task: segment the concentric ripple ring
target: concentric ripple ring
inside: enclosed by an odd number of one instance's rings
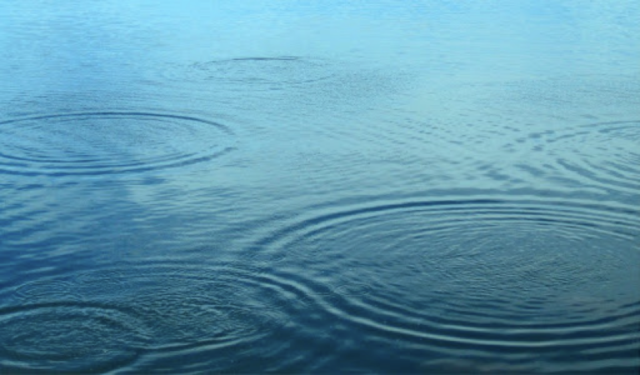
[[[259,56],[255,57],[243,57],[195,62],[190,64],[170,66],[162,74],[166,79],[178,81],[182,84],[187,83],[207,83],[230,84],[224,89],[237,90],[277,90],[287,87],[308,84],[329,79],[335,74],[329,63],[320,59],[307,58],[298,56],[287,56],[265,57]]]
[[[368,336],[370,342],[383,347],[397,347],[401,342],[414,349],[419,361],[420,351],[437,351],[449,356],[468,356],[471,351],[475,360],[502,358],[505,362],[518,361],[529,371],[543,371],[538,362],[572,367],[569,363],[560,364],[554,356],[558,348],[572,353],[591,369],[609,366],[606,357],[612,354],[621,360],[615,365],[621,368],[639,365],[633,350],[639,340],[640,294],[630,284],[640,283],[640,277],[635,266],[640,260],[639,232],[640,214],[636,208],[618,204],[530,196],[505,199],[477,196],[455,198],[413,198],[402,201],[364,200],[360,204],[335,202],[290,219],[286,224],[257,240],[249,250],[248,259],[269,257],[280,261],[269,269],[278,279],[289,279],[304,287],[328,314]],[[346,293],[351,287],[359,291]]]
[[[288,321],[278,307],[285,305],[287,299],[278,292],[281,288],[276,280],[266,280],[241,267],[211,263],[190,264],[185,262],[179,266],[170,262],[160,261],[130,268],[105,269],[81,275],[74,280],[75,288],[86,302],[106,301],[123,302],[131,309],[139,314],[154,331],[155,338],[146,349],[156,350],[203,347],[214,345],[222,347],[241,343],[256,342]]]
[[[7,307],[0,309],[0,361],[8,366],[9,372],[18,370],[30,372],[37,371],[108,371],[127,365],[137,358],[140,346],[149,339],[149,329],[137,315],[125,309],[110,305],[95,303],[61,302],[35,304]]]
[[[233,133],[226,125],[186,115],[138,112],[103,111],[97,112],[52,114],[0,121],[0,174],[62,176],[103,175],[150,171],[159,169],[180,167],[212,160],[233,150]]]

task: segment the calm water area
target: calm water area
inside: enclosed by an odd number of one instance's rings
[[[197,373],[638,374],[640,367],[640,2],[623,0],[405,1],[377,0],[102,1],[0,0],[0,374],[107,373]]]

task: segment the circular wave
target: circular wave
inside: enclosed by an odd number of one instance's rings
[[[249,267],[234,266],[229,264],[185,264],[160,261],[142,265],[98,270],[80,275],[74,280],[77,292],[88,302],[103,301],[125,305],[144,319],[153,332],[153,340],[146,349],[172,351],[186,349],[220,350],[239,345],[252,346],[283,329],[294,321],[288,313],[288,309],[297,309],[291,299],[290,286],[281,284],[277,279],[267,278],[256,273]],[[282,351],[286,346],[286,342],[282,341]],[[281,344],[270,347],[278,349]]]
[[[328,71],[328,64],[320,59],[316,59],[292,56],[283,56],[279,57],[249,57],[215,60],[184,65],[174,65],[167,69],[163,74],[166,78],[182,82],[205,83],[215,82],[222,84],[231,84],[235,86],[246,88],[247,86],[254,90],[277,90],[288,86],[306,84],[328,79],[332,77],[332,73]]]
[[[307,346],[296,347],[296,343],[306,340],[305,323],[322,319],[313,314],[317,300],[306,298],[311,294],[297,283],[262,273],[254,266],[228,262],[189,261],[163,258],[115,265],[69,275],[61,281],[27,283],[17,288],[15,307],[0,309],[0,336],[16,338],[0,344],[0,362],[15,363],[15,368],[33,370],[61,369],[65,371],[83,371],[85,367],[107,369],[123,366],[133,372],[146,372],[169,361],[192,355],[197,356],[196,364],[224,372],[257,372],[260,365],[275,370],[296,368],[313,359]],[[94,321],[107,327],[96,327],[95,333],[111,343],[103,345],[99,340],[85,351],[76,350],[76,345],[86,345],[94,333],[81,331],[86,327],[91,328]],[[45,336],[40,346],[32,344],[26,336],[51,327],[52,339]],[[136,336],[121,336],[127,325],[137,325]],[[20,330],[20,325],[26,325],[30,318],[38,319],[31,331]],[[65,339],[75,340],[68,348],[64,346]],[[57,338],[65,330],[70,332],[64,336]],[[51,290],[52,294],[47,297],[41,296]],[[254,363],[255,357],[265,360]],[[48,326],[50,320],[56,320],[55,324]],[[74,300],[69,302],[67,296],[73,296]],[[47,347],[52,353],[44,352]]]
[[[72,282],[73,290],[78,294],[84,298],[100,298],[112,296],[115,300],[120,296],[125,294],[131,291],[132,285],[128,279],[131,275],[119,269],[100,269],[81,273],[75,276]]]
[[[90,371],[94,372],[107,371],[124,366],[136,359],[140,345],[148,340],[150,331],[139,317],[126,310],[99,304],[59,302],[53,303],[25,305],[0,309],[0,355],[4,364],[15,370],[30,371]]]
[[[100,175],[150,171],[166,168],[181,167],[214,159],[233,150],[230,129],[222,124],[189,116],[139,112],[92,112],[46,115],[0,121],[0,174],[64,176],[75,175]]]
[[[26,283],[19,286],[14,290],[13,297],[18,303],[28,303],[32,304],[36,303],[55,302],[70,300],[75,301],[79,299],[79,296],[73,290],[73,285],[70,281],[55,279],[49,280],[39,280]]]
[[[557,355],[558,351],[569,353],[595,369],[612,359],[623,367],[637,362],[637,357],[630,355],[640,339],[637,323],[640,317],[640,295],[632,285],[640,283],[636,265],[640,262],[639,232],[640,211],[625,206],[556,199],[542,200],[536,197],[524,199],[461,198],[455,199],[376,202],[348,207],[337,205],[322,208],[324,214],[299,216],[286,226],[257,241],[248,257],[281,259],[269,269],[277,278],[297,280],[327,313],[363,332],[369,342],[390,348],[413,347],[416,361],[427,352],[439,352],[453,357],[470,355],[478,360],[501,358],[506,363],[516,361],[533,371],[567,365]]]
[[[100,269],[80,275],[74,279],[76,293],[87,303],[102,303],[123,305],[144,319],[151,332],[152,339],[141,348],[159,355],[146,356],[139,361],[141,367],[134,370],[142,372],[185,355],[197,355],[197,365],[223,372],[253,372],[268,369],[279,372],[305,368],[329,353],[323,353],[320,357],[314,351],[316,342],[329,340],[327,334],[332,329],[326,327],[328,304],[322,299],[332,291],[320,285],[310,287],[293,278],[284,278],[269,272],[265,264],[240,260],[225,262],[211,262],[158,259],[140,264],[122,264],[112,269]],[[343,295],[348,295],[350,291],[342,290]],[[95,280],[100,280],[100,285],[96,285]],[[258,363],[254,358],[263,358]]]
[[[543,131],[529,135],[525,138],[519,139],[517,143],[529,143],[534,151],[538,152],[543,151],[553,158],[555,168],[564,176],[570,175],[574,176],[581,182],[595,183],[599,186],[608,189],[614,188],[625,190],[636,194],[640,186],[640,121],[616,121],[610,122],[593,123],[567,129]],[[524,166],[530,172],[539,173],[550,173],[545,169],[539,169],[531,165]]]

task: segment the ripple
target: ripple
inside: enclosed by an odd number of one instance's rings
[[[288,86],[306,84],[331,78],[332,74],[328,69],[328,63],[322,60],[295,56],[281,56],[279,57],[249,57],[215,60],[194,63],[186,65],[173,65],[161,73],[165,78],[182,82],[203,83],[215,82],[222,84],[231,84],[237,87],[246,89],[247,86],[254,90],[275,90],[284,88]]]
[[[80,295],[93,298],[99,298],[105,296],[115,296],[122,295],[131,290],[132,285],[128,278],[130,275],[119,269],[101,269],[88,272],[79,273],[74,279],[72,284],[75,291]]]
[[[78,300],[79,296],[73,291],[73,285],[70,281],[55,279],[49,280],[39,280],[26,283],[19,286],[15,289],[14,298],[20,303],[39,303],[60,301],[67,300]]]
[[[354,283],[348,282],[338,286],[332,291],[339,295],[348,296],[346,297],[355,296],[360,296],[372,293],[372,289],[370,285],[362,283]]]
[[[152,320],[151,324],[159,338],[153,347],[162,349],[177,347],[210,345],[215,343],[221,346],[235,345],[239,342],[258,341],[267,334],[275,326],[284,324],[284,319],[271,311],[257,307],[251,308],[226,304],[218,304],[210,299],[195,296],[172,294],[141,297],[136,303],[136,309]]]
[[[505,363],[523,361],[531,365],[538,359],[557,365],[557,350],[564,350],[598,368],[604,364],[604,356],[589,357],[582,354],[584,350],[599,348],[619,359],[624,367],[637,360],[629,351],[640,339],[638,328],[640,294],[628,285],[640,283],[636,265],[640,262],[640,248],[637,244],[640,212],[627,206],[531,196],[506,199],[467,196],[447,199],[419,199],[398,201],[368,200],[358,204],[340,202],[313,208],[257,241],[249,250],[280,261],[269,269],[276,278],[294,280],[324,312],[365,332],[367,342],[396,347],[404,345],[421,348],[415,360],[426,351],[461,357],[473,352],[472,359],[501,358]]]
[[[237,345],[250,345],[262,340],[290,323],[286,310],[293,307],[288,286],[280,286],[278,280],[265,278],[254,272],[252,268],[227,264],[188,264],[177,262],[156,261],[141,265],[122,266],[116,269],[101,269],[79,275],[74,281],[76,290],[85,301],[92,303],[113,303],[124,304],[143,318],[152,331],[154,339],[146,349],[169,351],[178,351],[187,348],[195,349],[220,350]]]
[[[559,130],[549,130],[530,134],[526,137],[519,139],[518,143],[529,144],[533,152],[546,152],[554,161],[550,168],[556,169],[561,176],[572,176],[580,182],[594,183],[606,189],[619,189],[628,191],[636,194],[640,185],[640,121],[615,121],[588,124]],[[524,165],[520,167],[531,173],[546,173],[553,172],[547,168]]]
[[[165,363],[191,356],[199,357],[195,363],[224,372],[236,371],[257,358],[264,358],[261,364],[275,371],[290,368],[297,368],[314,358],[305,346],[292,351],[292,346],[306,337],[305,324],[322,318],[312,314],[318,301],[307,297],[313,294],[295,282],[264,273],[261,267],[229,261],[204,261],[200,259],[168,258],[163,256],[135,262],[120,261],[116,264],[70,273],[62,280],[30,283],[20,287],[20,298],[12,302],[18,306],[29,302],[43,315],[51,310],[61,315],[58,332],[73,324],[72,320],[81,315],[73,309],[85,309],[89,324],[100,307],[114,319],[119,319],[123,313],[133,316],[140,330],[144,329],[142,338],[129,346],[117,346],[118,337],[104,350],[113,350],[114,359],[110,360],[104,352],[104,369],[118,361],[134,372],[147,372]],[[37,356],[36,349],[24,342],[25,349],[0,344],[0,363],[5,362],[17,368],[42,369],[57,366],[65,371],[82,371],[85,361],[100,366],[98,355],[90,352],[71,364],[72,359],[50,359],[46,356]],[[7,318],[0,317],[0,334],[3,338],[11,333],[1,325],[11,324],[22,316],[36,315],[15,306],[1,311],[7,312]],[[53,355],[62,351],[63,338],[56,344],[51,338]],[[46,326],[49,319],[43,316],[39,325]],[[57,290],[55,294],[41,296],[51,289]],[[23,353],[30,350],[35,354],[27,358]],[[74,300],[67,303],[67,295],[73,296]],[[122,354],[115,352],[117,348],[124,348]],[[98,317],[107,324],[117,324]]]
[[[108,371],[128,364],[137,357],[139,346],[148,339],[149,330],[139,318],[128,311],[111,306],[82,303],[49,303],[36,304],[0,309],[0,335],[3,339],[0,345],[0,361],[8,368],[18,369],[31,372],[36,370],[49,371]]]
[[[230,128],[218,123],[189,116],[139,112],[91,112],[87,113],[53,114],[0,121],[0,174],[64,176],[75,175],[98,175],[140,172],[179,167],[212,160],[233,150]]]

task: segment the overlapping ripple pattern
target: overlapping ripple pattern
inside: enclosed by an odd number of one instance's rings
[[[295,280],[309,290],[311,297],[321,300],[328,314],[386,350],[397,347],[414,349],[392,354],[419,362],[423,352],[431,351],[472,360],[478,364],[495,359],[495,352],[501,352],[502,370],[512,367],[527,372],[542,372],[554,368],[572,369],[572,361],[579,361],[583,369],[617,371],[638,365],[634,354],[639,338],[640,303],[635,285],[639,282],[638,211],[622,206],[526,197],[504,200],[478,195],[431,199],[407,199],[399,202],[366,200],[351,207],[342,203],[313,210],[322,214],[297,218],[279,231],[258,241],[247,257],[270,261],[272,272]],[[571,360],[556,356],[562,350]]]
[[[640,363],[640,125],[640,8],[637,1],[491,1],[442,2],[429,0],[180,2],[136,1],[71,2],[28,0],[2,3],[0,23],[0,374],[111,373],[209,373],[638,374]]]
[[[554,168],[559,170],[564,175],[606,189],[615,189],[633,193],[638,191],[640,184],[638,177],[640,173],[637,168],[640,163],[640,154],[637,147],[640,137],[640,121],[612,121],[589,123],[560,131],[550,130],[529,135],[529,141],[518,140],[522,143],[535,143],[534,150],[546,152],[555,158]],[[594,147],[585,147],[585,145],[597,145]]]
[[[31,372],[39,370],[45,372],[52,370],[70,372],[97,371],[103,372],[121,367],[131,362],[137,355],[136,346],[148,339],[149,329],[134,315],[124,310],[98,304],[68,303],[23,305],[19,308],[5,308],[0,311],[3,342],[0,346],[4,365],[19,371]]]

